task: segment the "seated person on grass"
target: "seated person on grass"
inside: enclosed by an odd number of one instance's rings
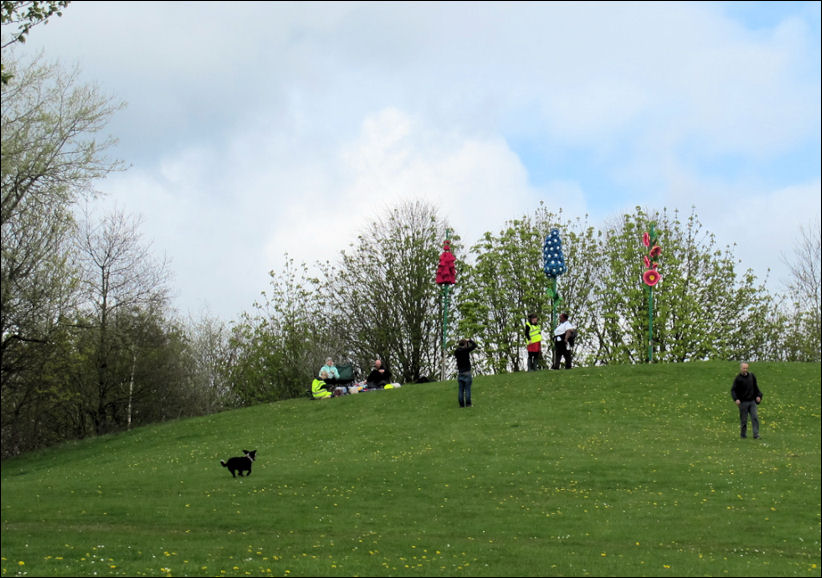
[[[329,385],[336,385],[340,380],[340,375],[338,370],[334,363],[333,358],[327,358],[324,366],[320,370],[320,376],[324,371],[327,375],[327,377],[324,381]]]
[[[319,378],[314,379],[312,383],[312,395],[313,399],[327,399],[332,397],[332,393],[327,389],[327,385],[325,379],[327,379],[327,372],[320,372]]]
[[[366,379],[367,386],[370,388],[381,388],[391,382],[391,373],[389,369],[385,367],[380,359],[377,359],[374,363],[374,367]]]

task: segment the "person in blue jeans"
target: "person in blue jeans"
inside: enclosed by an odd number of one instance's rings
[[[458,397],[459,407],[472,407],[471,394],[472,377],[470,352],[477,348],[476,343],[470,339],[461,339],[454,353],[456,359],[458,372],[458,384],[459,388]]]
[[[758,386],[757,380],[754,374],[749,371],[749,364],[743,362],[740,366],[740,373],[735,377],[731,391],[732,398],[739,409],[740,423],[740,438],[747,438],[747,425],[749,414],[753,430],[753,437],[756,439],[760,438],[758,413],[757,407],[761,402],[763,395]]]

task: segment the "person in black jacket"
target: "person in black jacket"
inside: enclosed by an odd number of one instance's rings
[[[369,388],[381,388],[390,383],[391,377],[391,371],[384,365],[380,359],[374,361],[374,367],[367,377],[366,382]]]
[[[470,352],[476,349],[477,345],[472,339],[461,339],[456,350],[452,353],[456,358],[458,373],[458,383],[459,387],[458,396],[459,407],[472,407],[471,394],[472,377]]]
[[[735,377],[731,391],[732,398],[739,408],[740,424],[740,434],[741,438],[746,438],[748,415],[750,415],[753,431],[753,437],[759,440],[759,422],[757,408],[762,399],[763,395],[758,387],[757,380],[754,374],[750,372],[748,363],[742,362],[740,368],[740,373]]]

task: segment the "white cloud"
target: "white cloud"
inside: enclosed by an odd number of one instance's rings
[[[437,129],[397,109],[384,109],[363,119],[361,132],[352,141],[342,143],[335,158],[324,160],[323,165],[333,179],[326,179],[309,195],[301,195],[293,204],[289,218],[280,222],[269,241],[269,247],[292,247],[288,254],[306,256],[309,261],[333,258],[350,244],[372,220],[385,215],[385,211],[405,201],[422,200],[437,208],[441,217],[450,222],[466,243],[474,243],[484,231],[503,225],[503,219],[516,217],[535,208],[538,193],[528,185],[526,171],[516,156],[499,137],[483,139]],[[311,249],[296,240],[305,226],[305,215],[311,215],[311,223],[319,223],[311,231]],[[336,216],[336,224],[327,218]]]
[[[84,76],[129,105],[109,125],[121,142],[119,153],[135,167],[101,185],[120,206],[143,215],[146,237],[171,258],[181,307],[195,310],[206,304],[228,319],[247,309],[268,284],[268,271],[281,266],[283,253],[308,263],[336,257],[372,219],[402,199],[425,199],[437,207],[468,243],[535,209],[540,200],[568,215],[604,218],[636,206],[696,209],[701,220],[725,242],[736,242],[744,267],[754,267],[775,244],[759,233],[779,223],[789,230],[819,211],[820,84],[818,4],[752,29],[718,3],[251,3],[84,2],[71,4],[61,17],[34,31],[26,47],[80,66]]]

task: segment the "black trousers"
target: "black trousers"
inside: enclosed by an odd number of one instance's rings
[[[560,365],[561,359],[565,358],[565,369],[571,369],[571,361],[572,353],[568,346],[567,342],[563,339],[554,341],[554,356],[552,369],[559,369]]]

